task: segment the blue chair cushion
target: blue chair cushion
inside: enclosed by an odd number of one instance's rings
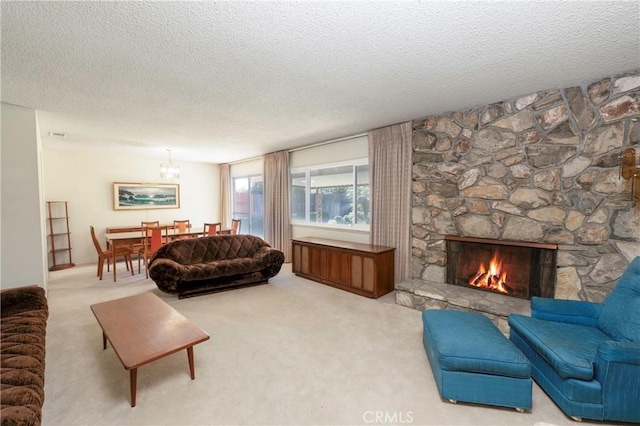
[[[422,314],[424,330],[428,334],[442,370],[470,372],[521,378],[530,378],[531,368],[528,360],[498,329],[487,317],[481,314],[461,311],[443,310],[425,310]]]
[[[510,314],[509,319],[509,326],[514,330],[532,346],[558,373],[564,379],[574,378],[584,380],[592,380],[594,376],[594,365],[599,344],[613,339],[598,328],[577,324],[548,321],[515,314]]]
[[[604,301],[602,311],[599,318],[599,326],[601,330],[610,335],[613,339],[640,342],[640,256],[634,259],[620,278],[615,288]]]

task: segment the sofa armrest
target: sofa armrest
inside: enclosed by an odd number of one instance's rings
[[[266,246],[259,249],[253,254],[252,259],[262,264],[267,265],[278,259],[280,251],[271,247]]]
[[[535,318],[559,322],[578,324],[595,327],[598,326],[599,317],[602,310],[603,304],[583,301],[532,297],[531,302],[531,316]]]
[[[640,342],[622,341],[612,341],[614,340],[601,343],[598,347],[597,357],[599,362],[601,360],[611,362],[632,364],[640,366]]]
[[[595,379],[601,384],[604,413],[604,419],[616,421],[640,423],[640,410],[638,410],[638,399],[640,395],[640,342],[622,341],[607,341],[599,344],[595,362]]]
[[[46,312],[48,317],[48,305],[44,288],[34,285],[32,286],[26,286],[2,289],[0,292],[0,313],[2,318],[9,317],[27,311],[41,311]]]
[[[149,268],[149,275],[154,281],[171,282],[175,282],[181,280],[186,273],[186,267],[183,265],[170,259],[166,258],[154,257],[151,261]]]

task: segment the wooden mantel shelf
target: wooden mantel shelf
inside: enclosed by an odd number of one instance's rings
[[[446,235],[444,240],[478,243],[500,245],[513,246],[534,248],[555,250],[559,249],[557,244],[550,244],[538,243],[519,241],[501,240],[493,239],[477,238],[469,237],[463,237],[450,235]]]

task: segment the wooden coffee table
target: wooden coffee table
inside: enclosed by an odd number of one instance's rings
[[[209,334],[187,319],[163,301],[152,292],[91,305],[91,309],[103,331],[103,349],[106,349],[108,340],[125,368],[130,371],[131,406],[136,407],[136,393],[137,369],[141,366],[185,349],[187,350],[191,379],[195,379],[195,371],[193,353],[193,346],[209,339]]]

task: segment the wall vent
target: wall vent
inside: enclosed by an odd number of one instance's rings
[[[66,139],[67,138],[67,134],[66,133],[58,132],[49,132],[49,136],[51,137],[58,138]]]

